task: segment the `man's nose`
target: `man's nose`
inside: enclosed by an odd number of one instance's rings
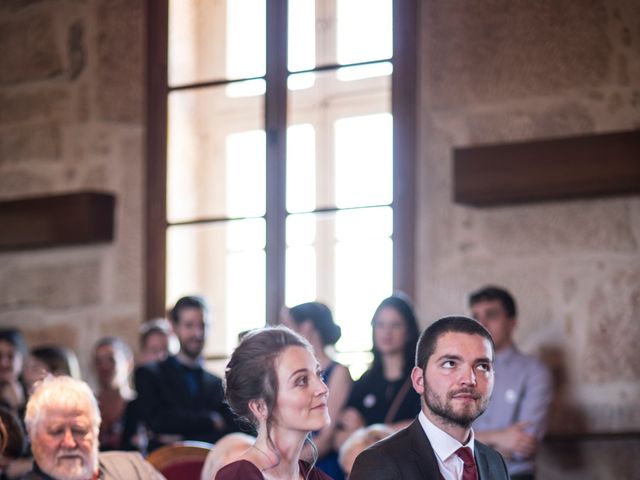
[[[474,369],[471,365],[470,367],[463,368],[461,373],[460,380],[461,383],[467,385],[475,385],[476,383],[476,374]]]
[[[76,442],[72,432],[70,428],[67,428],[64,433],[64,435],[62,441],[62,447],[69,449],[75,448],[76,446]]]

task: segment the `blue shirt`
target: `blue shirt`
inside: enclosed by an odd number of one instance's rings
[[[552,378],[548,368],[535,358],[523,354],[514,347],[509,347],[497,353],[494,363],[495,380],[493,393],[487,409],[473,424],[475,432],[504,429],[519,421],[527,421],[532,424],[526,430],[541,440],[546,430],[549,408],[553,395]],[[505,459],[510,474],[533,473],[535,469],[534,458],[513,458]]]

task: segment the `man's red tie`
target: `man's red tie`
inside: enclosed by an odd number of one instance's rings
[[[469,447],[460,447],[456,452],[459,458],[464,462],[464,466],[463,471],[462,480],[478,480],[478,475],[475,462],[472,451]]]

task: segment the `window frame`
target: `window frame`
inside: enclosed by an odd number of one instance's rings
[[[168,60],[169,0],[146,0],[147,44],[146,83],[147,88],[146,131],[145,205],[146,221],[145,227],[144,308],[145,319],[166,315],[167,203],[167,134],[169,85],[168,80]],[[393,273],[393,289],[403,291],[413,299],[415,292],[415,199],[417,116],[417,44],[418,0],[393,0],[393,70],[391,82],[391,111],[393,118]],[[287,56],[281,52],[287,52],[287,0],[267,0],[267,45],[277,46],[267,49],[267,89],[265,95],[266,175],[267,242],[266,247],[266,318],[268,323],[276,323],[285,296],[286,216],[286,174],[285,167],[287,112]],[[336,66],[325,66],[316,70],[330,69]]]

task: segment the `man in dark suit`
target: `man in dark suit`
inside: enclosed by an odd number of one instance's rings
[[[408,427],[375,444],[357,457],[350,476],[350,480],[421,480],[428,479],[441,480],[493,480],[510,479],[501,455],[489,447],[475,440],[471,424],[486,409],[493,389],[494,379],[493,369],[494,347],[490,334],[476,321],[467,317],[450,316],[439,319],[425,330],[418,341],[416,356],[416,364],[411,375],[413,387],[421,396],[421,411],[417,419]]]
[[[135,381],[138,394],[137,405],[139,414],[149,430],[149,452],[167,443],[183,440],[195,440],[213,443],[228,432],[235,430],[233,416],[224,402],[224,393],[221,379],[203,369],[202,353],[205,342],[208,324],[208,308],[203,298],[194,296],[180,298],[170,313],[175,333],[180,343],[180,350],[177,355],[169,357],[163,361],[142,366],[136,372]]]

